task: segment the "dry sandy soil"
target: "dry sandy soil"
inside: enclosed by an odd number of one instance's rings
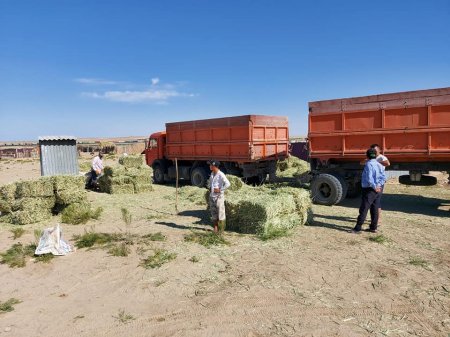
[[[126,230],[120,215],[120,207],[127,207],[133,215],[131,230],[134,235],[161,232],[168,237],[166,242],[155,242],[148,246],[133,245],[129,257],[113,257],[102,249],[80,249],[68,256],[55,258],[46,264],[29,260],[24,268],[12,268],[0,264],[0,302],[13,297],[21,300],[14,311],[0,314],[0,336],[290,336],[450,336],[450,190],[446,184],[430,187],[407,187],[392,183],[386,186],[381,233],[386,242],[380,243],[369,240],[374,234],[353,235],[346,232],[354,225],[359,200],[347,200],[344,204],[332,207],[314,206],[314,220],[310,225],[297,228],[291,236],[263,242],[254,236],[225,233],[230,245],[207,247],[184,241],[184,236],[194,230],[203,231],[209,229],[203,208],[181,199],[179,216],[174,213],[174,188],[170,186],[155,186],[155,192],[138,195],[106,195],[89,191],[89,198],[93,204],[105,208],[102,217],[85,225],[63,225],[64,237],[72,242],[73,235],[82,233],[90,227],[99,232],[117,232]],[[0,162],[0,182],[39,176],[39,162]],[[28,243],[34,241],[33,231],[59,223],[57,216],[51,222],[23,226],[27,233],[19,239],[13,240],[10,230],[15,226],[0,224],[0,251],[4,251],[16,242]],[[156,269],[145,269],[139,265],[142,258],[152,254],[157,247],[177,254],[176,259]],[[189,261],[194,255],[199,259],[196,263]]]

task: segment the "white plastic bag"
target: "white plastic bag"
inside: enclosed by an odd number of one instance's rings
[[[54,255],[65,255],[72,251],[72,247],[66,242],[62,238],[62,232],[58,223],[55,227],[45,229],[42,234],[38,245],[35,251],[35,255],[39,255],[46,254],[50,253]]]

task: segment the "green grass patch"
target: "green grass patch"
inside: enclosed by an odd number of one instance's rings
[[[20,227],[14,228],[9,231],[13,234],[13,239],[15,240],[21,237],[25,232],[25,230],[23,228]]]
[[[155,233],[150,233],[142,236],[142,238],[147,239],[151,241],[166,241],[166,236],[161,233],[162,232],[159,232]]]
[[[135,320],[135,317],[130,314],[126,313],[124,309],[120,309],[117,316],[111,316],[114,318],[118,321],[123,324],[129,323],[131,320]]]
[[[85,224],[91,219],[98,220],[103,211],[103,207],[99,207],[94,210],[91,207],[89,203],[75,203],[68,206],[62,211],[62,215],[61,220],[64,223],[76,225],[81,224]]]
[[[382,234],[378,234],[380,235],[372,236],[368,237],[368,240],[374,242],[381,244],[387,243],[391,240]]]
[[[14,310],[14,305],[21,303],[21,301],[15,298],[10,298],[10,299],[4,302],[0,302],[0,311],[1,313],[10,312]]]
[[[126,243],[125,242],[121,242],[123,243],[113,245],[109,248],[108,253],[113,256],[121,257],[125,257],[129,255],[130,251],[130,249]]]
[[[89,248],[95,245],[103,245],[110,244],[122,241],[125,241],[126,237],[121,233],[99,233],[91,231],[87,231],[81,235],[74,235],[75,246],[78,248]]]
[[[35,256],[35,260],[36,262],[49,263],[53,260],[55,256],[53,254],[49,253],[47,254],[37,255]]]
[[[185,242],[194,242],[209,248],[209,247],[213,246],[222,245],[227,245],[231,244],[221,235],[213,232],[192,232],[184,237]]]
[[[36,248],[36,244],[30,244],[25,246],[21,243],[16,243],[10,248],[5,252],[0,254],[1,259],[0,264],[6,264],[13,269],[15,267],[20,268],[25,267],[26,263],[26,258],[29,257],[34,256],[34,252]]]
[[[158,268],[162,266],[164,264],[170,261],[175,259],[177,255],[175,253],[171,253],[164,249],[156,249],[154,255],[149,256],[141,261],[141,266],[147,269],[154,268]]]

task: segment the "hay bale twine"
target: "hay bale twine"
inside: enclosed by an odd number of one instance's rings
[[[121,156],[119,159],[119,164],[120,164],[127,168],[138,168],[143,165],[143,159],[142,155],[129,155],[125,156]]]

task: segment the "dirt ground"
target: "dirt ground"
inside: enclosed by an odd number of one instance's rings
[[[105,210],[100,219],[78,226],[63,224],[64,237],[72,243],[72,236],[90,229],[100,232],[122,232],[126,230],[119,211],[124,206],[132,213],[131,233],[137,234],[161,232],[168,237],[166,242],[155,242],[146,247],[133,246],[129,257],[113,257],[102,249],[80,249],[68,256],[55,258],[46,264],[29,260],[24,268],[12,268],[0,264],[0,302],[14,297],[20,300],[14,311],[0,314],[0,336],[231,336],[450,336],[450,189],[441,176],[441,184],[431,187],[408,187],[392,182],[387,185],[383,196],[382,243],[371,241],[373,234],[349,234],[357,215],[358,199],[348,200],[338,207],[314,206],[314,219],[311,224],[297,228],[291,236],[263,242],[255,236],[225,233],[230,245],[206,247],[183,239],[192,230],[205,231],[207,215],[202,208],[187,200],[180,200],[178,216],[174,211],[175,191],[174,186],[156,186],[153,192],[137,195],[110,195],[88,192],[94,206],[102,206]],[[0,161],[0,184],[19,179],[39,176],[39,161],[9,161]],[[4,251],[16,242],[28,243],[34,241],[33,230],[53,226],[61,220],[56,216],[50,222],[24,226],[26,233],[19,239],[13,240],[10,231],[14,225],[0,224],[0,251]],[[157,248],[164,248],[178,256],[158,269],[145,269],[138,264]]]

